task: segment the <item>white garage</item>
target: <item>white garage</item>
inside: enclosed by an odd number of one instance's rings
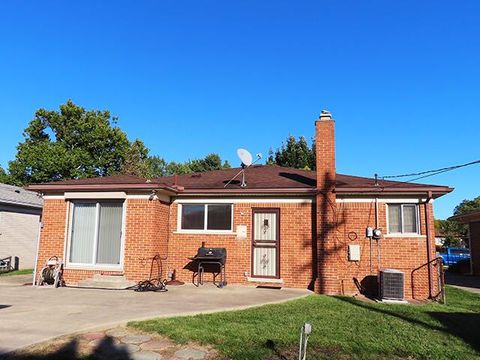
[[[34,268],[37,241],[43,201],[35,192],[28,191],[18,187],[4,184],[0,184],[0,259],[11,258],[11,263],[13,267],[20,269]]]

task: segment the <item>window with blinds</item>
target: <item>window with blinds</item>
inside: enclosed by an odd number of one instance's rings
[[[419,234],[419,225],[418,206],[415,204],[387,204],[388,216],[388,234]]]
[[[70,237],[69,258],[69,262],[75,264],[102,265],[120,265],[122,229],[123,207],[123,201],[103,201],[99,202],[91,201],[80,202],[75,201],[72,205],[71,232]]]

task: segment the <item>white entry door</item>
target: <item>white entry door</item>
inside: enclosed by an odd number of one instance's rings
[[[253,209],[252,252],[252,276],[264,278],[280,278],[279,270],[280,268],[279,259],[279,231],[280,227],[279,220],[280,209]]]

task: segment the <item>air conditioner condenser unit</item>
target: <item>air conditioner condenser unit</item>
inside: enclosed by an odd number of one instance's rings
[[[398,270],[392,269],[385,269],[380,272],[380,295],[381,300],[387,300],[404,301],[404,273]]]

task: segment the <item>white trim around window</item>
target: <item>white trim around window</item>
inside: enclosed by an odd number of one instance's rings
[[[127,213],[127,205],[125,200],[120,199],[117,201],[122,203],[121,228],[119,264],[106,264],[96,263],[98,240],[99,218],[99,204],[103,200],[100,199],[96,200],[91,200],[69,201],[68,208],[69,212],[68,217],[68,223],[67,236],[65,250],[65,267],[68,269],[74,269],[114,271],[122,271],[124,266],[125,235]],[[96,205],[95,225],[94,234],[94,242],[93,247],[92,262],[88,263],[76,263],[70,261],[71,255],[71,247],[74,207],[76,202],[81,203],[95,203]]]
[[[424,235],[421,235],[419,206],[418,204],[412,203],[404,203],[400,204],[396,203],[386,204],[386,224],[387,230],[386,237],[424,237]],[[404,227],[404,206],[415,206],[416,228],[417,232],[405,232]],[[389,206],[400,206],[401,226],[401,232],[390,232],[389,213]]]
[[[210,201],[208,202],[203,201],[202,203],[190,203],[185,202],[185,205],[190,204],[204,205],[204,225],[203,229],[182,229],[182,211],[183,203],[178,202],[177,211],[177,228],[175,233],[192,234],[221,234],[234,235],[236,234],[233,229],[234,227],[234,205],[231,203]],[[221,205],[229,204],[231,208],[231,222],[230,229],[226,230],[217,230],[207,229],[208,217],[208,205]]]

